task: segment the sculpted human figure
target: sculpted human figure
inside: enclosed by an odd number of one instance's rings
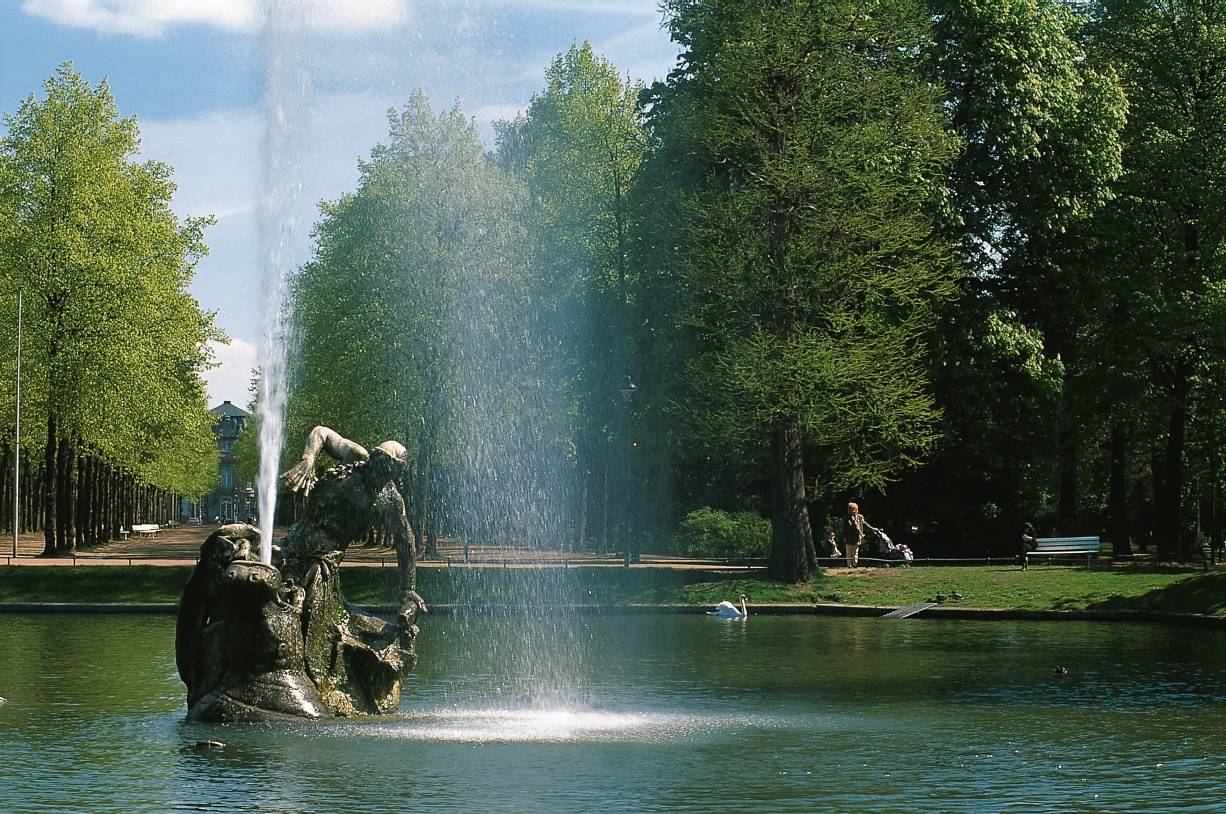
[[[183,592],[176,633],[176,662],[188,692],[189,719],[223,721],[391,712],[398,706],[403,674],[415,666],[416,619],[427,608],[415,589],[415,557],[412,533],[397,484],[404,473],[406,451],[398,442],[386,441],[371,452],[325,427],[316,427],[309,435],[301,461],[282,476],[289,487],[307,496],[302,517],[274,552],[274,566],[262,565],[251,551],[260,531],[244,523],[219,527],[201,547],[200,558]],[[375,525],[390,529],[397,555],[400,603],[396,621],[388,622],[354,608],[342,594],[339,567],[348,545]],[[322,452],[341,462],[316,479],[315,466]]]
[[[250,543],[259,538],[259,530],[243,523],[220,527],[202,545],[200,559],[184,591],[179,610],[176,635],[176,663],[188,691],[188,718],[201,721],[234,721],[288,717],[322,717],[332,714],[305,671],[304,644],[300,611],[292,601],[300,590],[284,582],[279,570],[258,562],[251,554]]]
[[[371,452],[326,427],[317,426],[309,434],[301,460],[281,477],[288,487],[307,496],[302,517],[280,545],[280,569],[304,590],[303,617],[307,673],[318,683],[331,706],[347,713],[346,699],[352,700],[358,710],[390,711],[398,704],[400,675],[415,666],[416,619],[427,607],[415,590],[415,553],[412,533],[398,485],[404,473],[406,450],[396,441],[385,441]],[[392,624],[353,608],[340,593],[338,567],[350,542],[363,537],[372,526],[389,528],[398,563],[400,607],[396,623]],[[321,452],[340,462],[317,479],[316,466]]]

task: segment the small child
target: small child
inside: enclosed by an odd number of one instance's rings
[[[834,557],[843,557],[842,553],[838,550],[835,530],[829,530],[827,540],[828,546],[831,552],[829,556]]]

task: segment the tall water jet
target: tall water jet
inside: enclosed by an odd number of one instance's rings
[[[293,250],[297,234],[299,201],[302,188],[301,160],[309,117],[310,80],[303,59],[304,18],[301,0],[266,0],[264,38],[265,69],[263,170],[260,219],[262,259],[265,272],[265,327],[260,357],[260,388],[258,405],[260,461],[258,479],[260,542],[260,561],[271,564],[279,462],[284,439],[284,423],[286,400],[286,364],[289,342],[288,276],[296,266]]]

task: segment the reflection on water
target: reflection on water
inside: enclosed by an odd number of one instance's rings
[[[504,742],[572,743],[579,742],[624,742],[654,744],[705,739],[713,732],[740,727],[768,727],[771,722],[748,716],[714,716],[562,709],[489,709],[419,711],[389,723],[358,728],[351,733],[355,736],[425,741],[477,743]]]
[[[514,644],[522,626],[539,624],[541,638],[557,620],[430,618],[421,639],[421,671],[410,678],[400,714],[381,719],[236,726],[188,724],[173,661],[173,620],[169,617],[4,617],[0,623],[0,741],[0,812],[114,812],[693,811],[1226,811],[1226,793],[1218,779],[1226,767],[1226,634],[1143,625],[760,617],[733,624],[697,616],[582,617],[566,621],[566,668],[519,657]],[[223,749],[194,749],[204,738],[223,741]]]

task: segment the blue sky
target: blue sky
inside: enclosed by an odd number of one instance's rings
[[[265,160],[266,68],[272,59],[283,60],[304,83],[290,125],[297,155],[297,203],[289,217],[287,255],[291,264],[307,259],[316,202],[337,197],[356,184],[358,159],[386,136],[386,110],[403,105],[415,88],[423,88],[437,109],[457,102],[489,133],[492,120],[513,117],[542,86],[545,65],[573,42],[587,40],[624,73],[647,82],[666,75],[678,52],[664,31],[656,0],[0,0],[0,111],[10,113],[66,59],[92,83],[108,77],[122,114],[139,117],[143,155],[172,165],[179,188],[174,204],[180,215],[214,214],[219,222],[206,234],[211,254],[201,262],[191,291],[233,340],[216,351],[221,366],[207,375],[212,402],[247,400],[246,384],[263,336],[264,264],[259,241]],[[292,36],[271,36],[265,24],[270,13],[278,16]]]

